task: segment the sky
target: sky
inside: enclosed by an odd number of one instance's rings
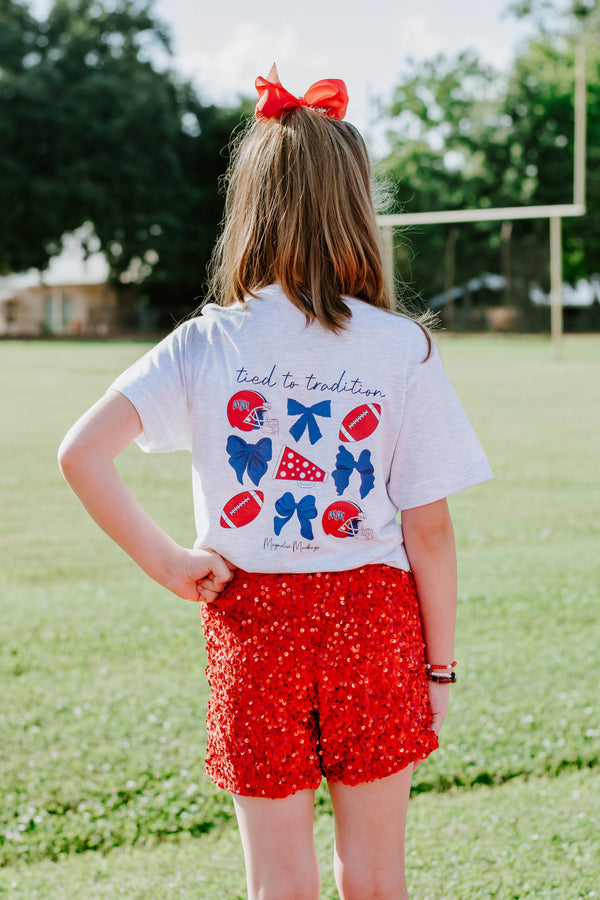
[[[344,3],[327,0],[304,0],[296,4],[274,0],[263,0],[253,4],[245,0],[223,0],[209,3],[192,0],[155,0],[155,13],[171,27],[175,54],[174,67],[193,81],[203,101],[233,105],[241,95],[254,96],[254,79],[267,74],[273,62],[277,62],[281,81],[287,89],[299,96],[312,82],[329,76],[345,80],[350,96],[347,118],[361,129],[368,129],[373,116],[373,97],[387,99],[410,57],[425,59],[441,52],[455,54],[467,48],[476,48],[483,60],[505,70],[530,26],[505,13],[509,0],[353,0]],[[30,4],[35,13],[44,14],[50,5],[49,0],[33,0]]]
[[[440,52],[452,53],[474,46],[486,60],[500,67],[508,66],[520,37],[526,32],[526,26],[511,16],[501,16],[509,0],[420,0],[410,3],[405,0],[347,0],[343,3],[320,0],[306,0],[296,5],[266,0],[252,6],[245,0],[228,0],[220,6],[195,3],[190,0],[157,0],[156,11],[173,26],[178,67],[193,78],[202,96],[220,101],[235,99],[240,93],[252,96],[255,76],[266,75],[273,61],[277,62],[282,82],[294,93],[302,93],[310,83],[324,77],[338,77],[346,80],[350,95],[349,117],[368,119],[367,101],[370,93],[388,93],[409,57],[426,58]]]
[[[473,47],[484,61],[504,71],[509,65],[520,42],[528,35],[530,26],[505,13],[510,0],[395,0],[348,0],[344,3],[327,0],[304,0],[296,5],[268,0],[253,4],[245,0],[224,0],[208,3],[197,0],[155,0],[155,13],[169,24],[173,38],[174,68],[193,81],[203,103],[235,104],[240,96],[255,97],[254,80],[259,75],[265,76],[275,60],[283,86],[298,96],[320,78],[342,78],[347,84],[350,100],[346,118],[362,130],[376,154],[379,150],[377,133],[373,123],[375,98],[389,100],[401,73],[407,70],[410,58],[425,60],[441,52],[452,55]],[[63,257],[52,261],[48,282],[60,283],[65,277],[65,265],[74,266]],[[49,0],[29,0],[32,12],[43,17],[50,6]],[[90,260],[87,265],[87,279],[96,279],[95,266],[103,267],[103,260]],[[75,247],[66,256],[73,258]]]

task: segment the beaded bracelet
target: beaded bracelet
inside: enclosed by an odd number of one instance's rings
[[[434,674],[430,672],[427,672],[427,678],[435,683],[444,684],[451,684],[456,682],[456,674],[452,672],[444,674]]]
[[[455,668],[457,664],[456,659],[453,659],[451,663],[443,665],[439,665],[433,664],[428,662],[425,664],[427,669],[444,670],[451,670]]]

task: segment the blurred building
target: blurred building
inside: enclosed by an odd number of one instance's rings
[[[19,285],[5,278],[4,283],[0,282],[0,336],[37,337],[45,335],[70,336],[105,336],[113,331],[117,320],[117,295],[106,283],[84,283]]]
[[[117,324],[118,301],[116,293],[108,284],[108,267],[103,254],[94,253],[86,258],[77,235],[65,236],[63,253],[52,259],[47,270],[42,273],[34,270],[0,279],[0,336],[33,337],[46,335],[69,336],[104,336],[112,332]]]

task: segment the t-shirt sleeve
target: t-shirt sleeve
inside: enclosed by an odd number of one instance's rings
[[[392,500],[400,510],[428,504],[491,478],[492,474],[488,461],[444,370],[437,348],[433,347],[431,358],[417,364],[407,385],[402,422],[393,457],[388,491]]]
[[[191,450],[192,441],[191,415],[186,374],[186,344],[190,329],[185,325],[179,327],[126,370],[112,383],[109,389],[119,391],[132,403],[141,419],[143,431],[135,440],[144,452],[166,452],[184,449]]]

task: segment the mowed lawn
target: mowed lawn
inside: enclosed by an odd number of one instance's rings
[[[57,472],[55,451],[65,430],[148,345],[140,343],[67,343],[7,342],[0,344],[0,401],[2,414],[0,548],[0,817],[0,895],[14,900],[112,897],[234,900],[245,896],[242,862],[229,797],[203,778],[204,722],[207,694],[199,609],[154,585],[89,521]],[[460,605],[457,646],[458,675],[441,747],[415,774],[408,838],[409,887],[415,900],[450,900],[600,897],[600,749],[598,648],[600,644],[600,337],[567,337],[558,362],[546,338],[442,336],[439,341],[448,373],[489,456],[496,479],[451,499],[460,559]],[[193,525],[188,454],[148,456],[133,447],[121,456],[119,467],[145,506],[178,541],[192,544]],[[316,831],[326,900],[337,897],[331,873],[332,822],[326,790],[318,792]]]

